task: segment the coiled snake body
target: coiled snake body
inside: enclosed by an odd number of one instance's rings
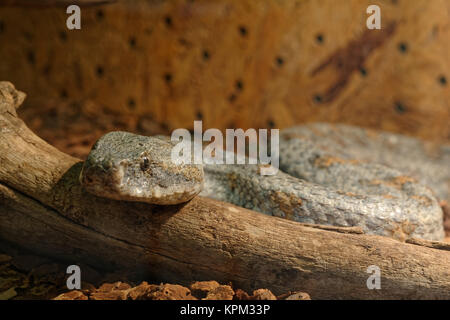
[[[444,236],[442,210],[436,197],[442,200],[449,199],[450,149],[446,147],[432,148],[418,140],[390,133],[373,131],[345,125],[335,125],[316,123],[283,130],[280,136],[280,171],[274,175],[260,175],[260,165],[174,164],[171,159],[172,142],[158,137],[146,137],[124,132],[111,132],[99,139],[92,149],[84,164],[80,179],[86,190],[99,196],[119,200],[140,201],[163,205],[181,203],[189,200],[198,194],[228,202],[264,213],[301,222],[342,226],[360,226],[365,232],[403,239],[413,237],[440,241]]]

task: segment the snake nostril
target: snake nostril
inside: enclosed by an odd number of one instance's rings
[[[147,157],[144,157],[142,160],[141,164],[140,165],[142,171],[145,171],[149,169],[149,161]]]

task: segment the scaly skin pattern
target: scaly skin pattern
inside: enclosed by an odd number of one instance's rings
[[[205,187],[201,195],[228,202],[260,212],[300,222],[341,226],[359,226],[367,233],[392,237],[402,240],[413,237],[435,240],[440,240],[444,237],[443,226],[443,213],[437,201],[429,189],[397,171],[380,165],[368,164],[342,164],[338,163],[323,167],[319,163],[303,170],[311,170],[311,180],[307,181],[280,171],[274,176],[260,176],[258,165],[205,165]],[[301,166],[309,167],[302,162]],[[333,177],[340,181],[334,182]]]
[[[95,143],[87,159],[84,163],[80,178],[81,183],[87,191],[98,196],[118,200],[148,202],[148,203],[164,205],[181,203],[190,200],[203,189],[203,170],[201,165],[179,165],[171,162],[171,151],[173,144],[169,141],[153,137],[148,137],[117,131],[106,134]]]
[[[412,178],[394,169],[382,165],[339,157],[307,139],[291,136],[287,137],[282,133],[280,140],[280,165],[282,170],[272,176],[260,175],[261,166],[257,165],[204,165],[204,183],[202,195],[228,202],[264,213],[301,222],[342,226],[360,226],[365,232],[397,238],[403,240],[409,237],[440,240],[444,237],[442,211],[431,190]],[[143,201],[159,204],[179,203],[190,199],[199,192],[203,181],[201,166],[180,166],[172,164],[170,151],[174,144],[162,138],[137,136],[121,132],[107,134],[97,142],[84,165],[81,180],[87,190],[95,194],[113,199]],[[143,163],[144,156],[152,164],[149,173]],[[140,189],[138,198],[135,189]]]
[[[365,161],[382,164],[400,171],[418,180],[432,189],[439,200],[445,200],[450,203],[450,145],[443,145],[435,144],[399,134],[367,129],[349,125],[322,123],[311,123],[283,130],[281,134],[281,144],[285,149],[294,148],[295,141],[289,142],[297,139],[310,141],[315,147],[328,152],[334,156],[347,160],[357,159],[361,161]]]

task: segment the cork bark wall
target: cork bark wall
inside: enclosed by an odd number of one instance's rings
[[[287,127],[298,123],[314,121],[341,122],[405,133],[433,140],[450,141],[450,43],[449,2],[444,0],[387,1],[339,0],[259,1],[205,0],[145,1],[129,0],[105,5],[82,8],[82,30],[69,31],[66,27],[65,7],[38,8],[19,6],[0,6],[0,79],[14,82],[19,89],[27,92],[29,96],[24,108],[38,107],[50,101],[68,105],[87,101],[116,111],[151,116],[168,129],[180,127],[192,128],[193,120],[204,119],[204,127],[231,128]],[[366,30],[366,9],[369,4],[379,4],[382,15],[382,30]]]

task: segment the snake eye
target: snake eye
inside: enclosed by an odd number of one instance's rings
[[[145,171],[149,169],[149,159],[146,157],[144,157],[141,162],[140,165],[142,171]]]

